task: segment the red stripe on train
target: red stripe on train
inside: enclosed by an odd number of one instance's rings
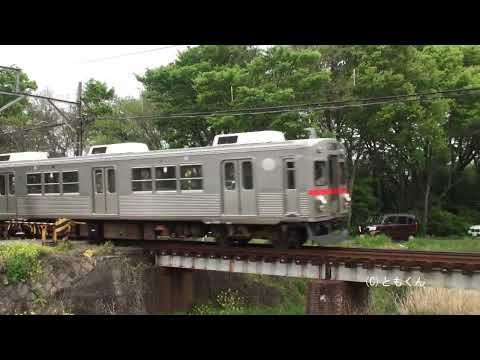
[[[308,190],[308,194],[311,196],[328,195],[344,194],[348,194],[348,190],[347,187],[341,187],[337,188],[327,188],[323,189],[313,188]]]

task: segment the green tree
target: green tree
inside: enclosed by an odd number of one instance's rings
[[[0,148],[2,152],[9,152],[14,139],[18,130],[28,126],[33,122],[27,114],[27,107],[29,103],[29,98],[24,98],[5,109],[0,112],[0,131],[6,133],[2,136],[0,136]],[[10,70],[0,69],[0,91],[6,91],[11,92],[15,91],[16,83],[16,72]],[[37,86],[35,82],[29,79],[29,77],[22,71],[19,75],[19,92],[30,92],[36,90]],[[16,96],[0,94],[0,109],[17,98]],[[21,146],[28,144],[21,140]]]
[[[241,114],[245,108],[275,106],[303,101],[324,99],[322,88],[329,83],[329,73],[320,62],[320,52],[313,50],[296,51],[285,47],[279,46],[263,51],[250,46],[200,46],[181,53],[175,63],[147,71],[144,77],[138,77],[145,87],[147,99],[154,104],[156,110],[166,114],[226,110],[237,110]],[[315,121],[315,113],[286,113],[282,114],[265,114],[234,116],[230,115],[209,117],[159,119],[157,125],[171,130],[165,136],[171,146],[203,146],[209,144],[217,133],[271,129],[283,130],[289,138],[296,138],[305,134],[304,130]]]
[[[115,132],[115,129],[123,126],[119,122],[110,118],[114,113],[114,105],[116,100],[115,89],[110,87],[105,83],[94,79],[91,79],[83,85],[82,94],[82,98],[83,114],[87,120],[84,131],[86,140],[84,145],[103,143],[102,140],[107,140],[112,137],[105,132]],[[79,123],[74,125],[78,127]]]

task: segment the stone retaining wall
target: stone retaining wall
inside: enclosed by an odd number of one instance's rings
[[[285,292],[290,288],[285,279],[262,281],[247,275],[217,272],[197,271],[192,272],[190,290],[188,303],[177,298],[167,306],[165,300],[170,290],[165,287],[165,269],[154,267],[152,257],[140,251],[108,256],[98,256],[88,257],[80,255],[74,256],[55,254],[44,256],[41,260],[42,272],[35,279],[15,284],[9,284],[5,275],[0,273],[0,314],[160,314],[175,311],[188,311],[191,304],[212,303],[220,291],[227,289],[237,290],[240,295],[246,299],[249,305],[258,306],[279,306],[285,299]],[[181,305],[182,309],[175,305]]]

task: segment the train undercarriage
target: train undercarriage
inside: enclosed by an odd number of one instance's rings
[[[186,222],[174,221],[156,222],[134,221],[129,222],[119,221],[72,221],[71,228],[68,235],[68,239],[88,240],[92,242],[101,242],[109,240],[145,240],[214,241],[221,247],[240,246],[246,246],[251,240],[268,240],[275,248],[282,249],[299,248],[309,240],[328,240],[333,233],[341,230],[345,227],[343,221],[331,221],[319,223],[282,223],[274,225],[246,224],[206,224],[202,222]],[[39,238],[41,232],[35,231],[36,227],[31,225],[36,223],[41,224],[53,220],[36,220],[23,220],[25,225],[18,224],[2,230],[3,237]]]

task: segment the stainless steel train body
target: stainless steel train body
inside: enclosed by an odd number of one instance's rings
[[[101,154],[70,158],[57,158],[29,161],[0,162],[0,219],[20,218],[27,219],[49,219],[63,217],[86,222],[90,225],[79,230],[77,236],[89,236],[88,231],[95,231],[100,238],[154,239],[160,236],[172,236],[176,238],[203,237],[211,233],[220,241],[247,240],[258,237],[274,239],[292,237],[298,245],[313,236],[325,235],[341,225],[347,214],[350,199],[345,189],[345,160],[343,147],[334,139],[306,139],[257,144],[232,144],[193,148],[118,154]]]

